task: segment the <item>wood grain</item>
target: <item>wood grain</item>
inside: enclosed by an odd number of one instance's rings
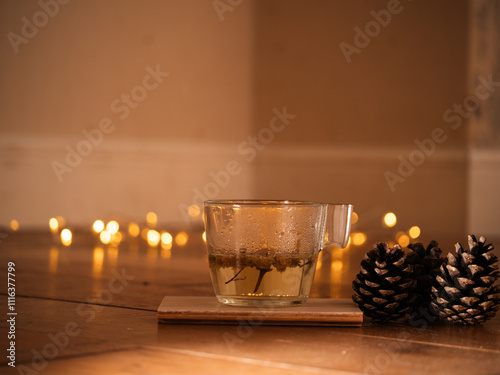
[[[155,374],[184,375],[188,374],[219,375],[225,371],[241,374],[284,375],[315,374],[324,373],[321,369],[312,367],[275,362],[215,355],[187,350],[177,350],[147,347],[121,351],[115,351],[87,357],[70,358],[50,363],[50,373],[55,375],[62,374],[66,375],[69,368],[72,375],[81,375],[93,373],[110,374],[136,374],[140,375]],[[341,372],[334,371],[329,373],[342,374]]]
[[[143,246],[135,249],[128,243],[124,243],[116,250],[104,247],[98,252],[93,238],[76,235],[74,244],[68,249],[52,243],[50,234],[20,233],[12,234],[1,243],[0,264],[16,261],[16,307],[18,314],[16,342],[18,364],[31,368],[35,352],[41,353],[52,343],[51,338],[64,330],[68,323],[76,324],[79,331],[55,357],[48,359],[44,374],[94,374],[221,373],[228,372],[274,374],[306,374],[315,373],[338,374],[497,374],[500,367],[500,315],[479,327],[457,327],[444,322],[429,324],[410,324],[406,321],[382,324],[365,319],[361,326],[344,327],[328,326],[279,326],[262,324],[259,319],[243,319],[235,325],[207,324],[158,324],[157,309],[164,296],[204,296],[216,303],[211,286],[201,233],[193,231],[186,247],[173,247],[170,258],[162,257],[159,249],[151,250]],[[332,297],[349,297],[351,277],[357,270],[364,249],[352,248],[346,252],[334,250],[324,253],[315,279],[314,296],[329,297],[319,302],[328,303]],[[111,298],[104,298],[111,282],[122,269],[132,277],[124,288],[111,294]],[[0,361],[0,373],[17,374],[20,370],[8,367],[4,356]],[[8,326],[6,320],[0,320],[0,337],[6,337]],[[0,304],[6,306],[6,293],[0,291]],[[0,267],[0,279],[6,278],[5,267]],[[5,350],[7,340],[0,340],[0,349]],[[337,272],[338,261],[342,263],[342,272]]]
[[[240,324],[247,321],[250,325],[254,322],[259,325],[284,325],[307,326],[317,325],[328,326],[361,326],[363,319],[363,315],[350,299],[326,299],[310,298],[304,305],[291,307],[239,307],[220,304],[215,297],[166,296],[158,308],[158,321],[162,323],[179,324],[185,323],[198,324]]]

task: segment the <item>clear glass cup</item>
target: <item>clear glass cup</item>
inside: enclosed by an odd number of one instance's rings
[[[321,249],[328,245],[343,247],[347,245],[350,229],[352,210],[352,204],[332,204],[296,201],[234,200],[212,200],[204,202],[204,216],[209,264],[214,290],[220,303],[243,306],[287,306],[305,303],[309,295],[314,277],[318,255]]]

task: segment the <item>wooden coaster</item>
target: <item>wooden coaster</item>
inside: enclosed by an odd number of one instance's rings
[[[158,309],[158,322],[172,324],[238,324],[261,325],[286,325],[309,326],[360,326],[363,321],[363,314],[350,299],[310,298],[305,304],[292,307],[240,307],[220,304],[215,297],[177,296],[165,296]]]

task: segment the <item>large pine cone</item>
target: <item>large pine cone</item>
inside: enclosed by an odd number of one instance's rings
[[[411,306],[415,299],[414,291],[415,281],[411,278],[412,274],[412,268],[406,261],[405,254],[399,245],[395,245],[392,250],[387,243],[382,242],[374,244],[374,248],[365,255],[365,259],[361,263],[361,269],[352,284],[355,293],[352,297],[354,301],[359,307],[363,311],[364,315],[373,319],[383,321],[396,320],[405,316],[410,311]]]
[[[412,250],[406,257],[408,263],[412,265],[413,271],[413,277],[416,281],[416,300],[410,312],[411,317],[416,318],[422,318],[430,322],[436,320],[438,313],[431,307],[432,292],[431,288],[440,286],[436,281],[436,277],[440,272],[440,267],[445,260],[441,256],[442,251],[438,246],[437,241],[431,241],[425,249],[422,243],[416,243],[408,245],[408,248]]]
[[[478,242],[475,236],[469,235],[468,240],[469,249],[465,251],[459,243],[455,244],[457,256],[448,253],[447,262],[440,267],[440,274],[435,278],[441,286],[433,288],[433,307],[439,311],[440,316],[456,324],[473,325],[483,323],[495,315],[500,306],[500,288],[494,284],[499,275],[497,263],[498,258],[490,252],[494,248],[492,244],[485,245],[486,237],[480,237]]]

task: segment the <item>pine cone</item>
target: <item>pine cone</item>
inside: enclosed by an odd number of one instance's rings
[[[433,296],[432,306],[439,311],[440,316],[456,324],[473,325],[480,324],[493,317],[500,306],[500,287],[494,285],[499,275],[497,262],[498,258],[490,252],[494,248],[492,244],[485,245],[486,237],[480,237],[478,242],[475,236],[469,234],[468,239],[469,250],[464,250],[458,242],[455,246],[457,255],[449,253],[446,262],[440,267],[440,274],[435,278],[441,286],[432,288]]]
[[[405,316],[411,310],[411,304],[415,301],[414,289],[415,281],[411,278],[412,272],[412,268],[406,261],[404,252],[399,245],[395,245],[392,250],[387,243],[383,243],[374,244],[374,248],[365,255],[365,259],[361,263],[361,269],[352,284],[355,293],[352,297],[354,301],[359,307],[363,311],[364,315],[373,319],[383,321],[396,320]]]
[[[440,272],[440,267],[445,260],[441,256],[442,251],[438,246],[437,241],[431,241],[425,249],[422,243],[414,243],[407,246],[413,251],[406,255],[407,261],[413,267],[413,277],[416,281],[416,299],[414,304],[411,309],[410,314],[413,319],[424,319],[429,322],[433,321],[437,318],[438,314],[431,306],[432,286],[437,287],[440,285],[436,282],[436,277]]]

